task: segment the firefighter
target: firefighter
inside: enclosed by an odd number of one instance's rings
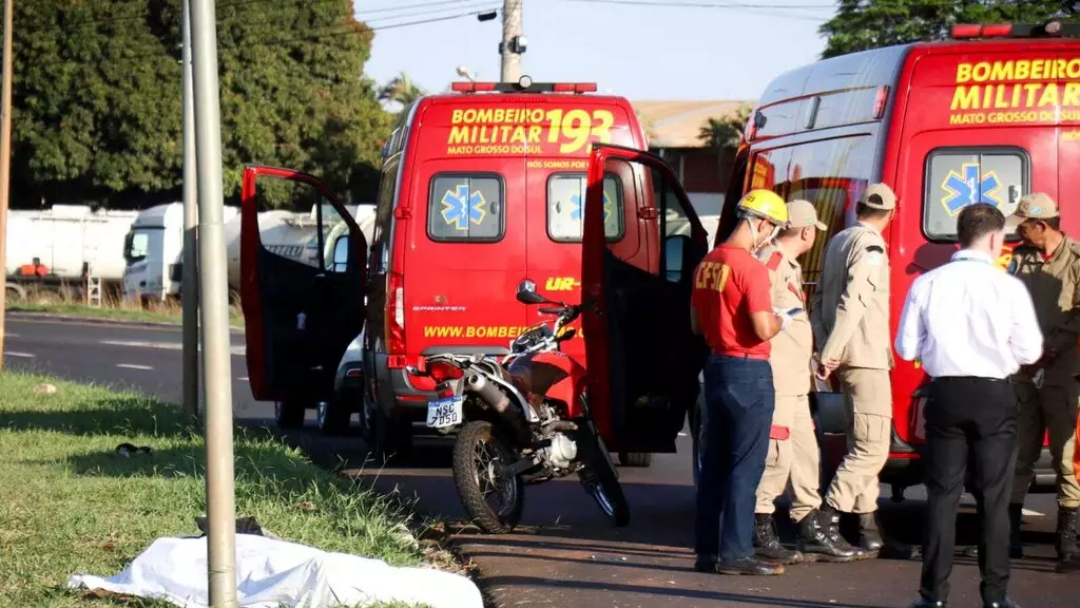
[[[782,575],[784,566],[757,558],[753,545],[755,493],[763,472],[768,451],[768,434],[776,399],[769,362],[770,339],[793,321],[790,315],[776,313],[772,304],[768,272],[752,254],[768,243],[787,222],[787,207],[779,196],[768,190],[751,190],[737,203],[738,225],[724,242],[708,253],[694,271],[690,324],[695,334],[703,335],[712,352],[704,370],[705,406],[701,414],[701,467],[696,497],[695,570],[725,574]]]
[[[821,349],[819,377],[824,381],[833,371],[838,375],[851,417],[848,439],[849,451],[840,465],[827,492],[821,512],[831,538],[841,547],[848,545],[838,533],[841,513],[853,513],[858,515],[860,557],[874,556],[884,545],[875,520],[879,493],[879,475],[889,456],[892,418],[890,371],[893,366],[889,319],[889,260],[882,234],[895,214],[896,196],[888,185],[872,183],[864,192],[856,206],[857,223],[834,236],[827,245],[820,284],[814,294],[812,310],[815,339]]]
[[[1076,528],[1080,503],[1080,485],[1075,475],[1071,448],[1077,422],[1077,402],[1080,391],[1074,377],[1078,370],[1077,342],[1080,331],[1080,243],[1061,232],[1058,205],[1046,193],[1032,193],[1023,197],[1009,222],[1024,242],[1013,251],[1009,272],[1020,278],[1029,289],[1041,330],[1045,337],[1044,357],[1034,364],[1021,369],[1013,379],[1019,402],[1018,454],[1009,508],[1012,531],[1010,537],[1010,554],[1016,559],[1023,555],[1019,534],[1023,505],[1042,446],[1043,435],[1049,430],[1051,456],[1057,477],[1058,513],[1056,547],[1059,561],[1067,562],[1076,550]]]
[[[773,307],[781,311],[797,310],[789,327],[772,338],[770,360],[776,397],[765,470],[757,490],[754,540],[757,554],[764,559],[792,565],[807,560],[810,554],[819,555],[829,561],[850,561],[856,557],[856,549],[837,546],[821,527],[817,511],[821,504],[819,489],[819,448],[809,404],[813,339],[802,286],[802,269],[796,258],[813,248],[819,230],[826,230],[826,226],[818,220],[813,204],[804,200],[793,200],[787,204],[789,227],[780,232],[773,244],[761,250],[758,256],[769,271]],[[773,518],[775,499],[783,493],[790,480],[792,491],[791,519],[799,525],[798,551],[793,551],[781,546]]]

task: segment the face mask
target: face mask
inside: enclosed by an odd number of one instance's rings
[[[770,234],[759,243],[758,242],[758,234],[752,218],[745,218],[751,231],[752,241],[754,244],[751,249],[752,252],[755,252],[766,246],[774,240],[779,231],[779,227],[774,225],[773,229]]]

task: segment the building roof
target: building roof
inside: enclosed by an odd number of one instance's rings
[[[701,148],[704,144],[699,138],[700,129],[709,118],[732,115],[741,105],[753,105],[754,101],[724,100],[699,100],[695,101],[633,101],[632,106],[639,113],[651,148]]]

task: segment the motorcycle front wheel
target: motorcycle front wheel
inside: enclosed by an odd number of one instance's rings
[[[524,506],[524,482],[520,474],[508,478],[503,473],[503,468],[513,463],[516,457],[508,442],[489,421],[471,421],[465,423],[459,431],[454,446],[452,472],[459,497],[468,516],[483,532],[495,534],[510,532],[519,522]]]
[[[630,517],[630,508],[618,478],[618,475],[602,440],[590,423],[586,431],[579,440],[579,446],[583,451],[585,465],[578,473],[579,478],[587,493],[595,500],[601,511],[611,519],[616,527],[622,527],[628,525]]]

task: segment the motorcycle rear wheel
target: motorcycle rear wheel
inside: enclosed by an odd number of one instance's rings
[[[459,497],[468,516],[484,532],[494,534],[508,533],[517,525],[523,512],[525,484],[520,474],[505,480],[500,468],[511,465],[515,458],[514,451],[491,423],[486,421],[468,421],[459,430],[454,446],[452,472]],[[500,508],[493,508],[488,501],[485,487],[492,486],[501,495]],[[485,455],[491,460],[484,464]]]

